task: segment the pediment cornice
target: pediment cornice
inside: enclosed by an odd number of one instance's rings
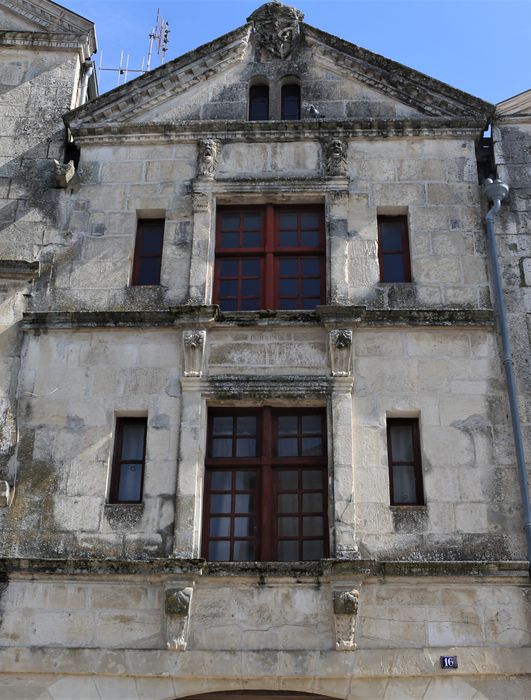
[[[488,120],[494,110],[494,105],[459,90],[417,71],[306,24],[301,24],[305,42],[314,49],[316,62],[347,77],[353,78],[387,96],[411,107],[428,116],[441,117],[481,117]]]
[[[27,31],[2,32],[2,36],[9,34],[17,35],[30,34],[48,34],[53,36],[62,35],[70,37],[64,41],[69,42],[71,37],[77,37],[77,44],[86,44],[86,58],[96,52],[97,48],[94,24],[88,20],[55,3],[44,0],[0,0],[0,5],[13,14],[20,17],[27,22],[35,25],[35,32]],[[21,45],[23,37],[17,36],[18,41],[15,45]],[[44,45],[45,37],[40,37],[39,41]]]

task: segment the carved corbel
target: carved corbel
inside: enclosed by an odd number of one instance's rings
[[[188,640],[190,624],[190,609],[193,592],[193,587],[186,587],[184,588],[172,588],[166,590],[165,599],[165,604],[167,635],[167,648],[172,650],[181,651],[186,650]]]
[[[336,650],[341,651],[356,650],[355,636],[357,616],[359,604],[359,592],[355,590],[347,591],[333,591],[333,606],[336,636]]]
[[[184,359],[184,376],[189,377],[201,377],[203,372],[203,359],[206,340],[206,330],[190,330],[183,333]]]
[[[210,211],[211,199],[210,195],[204,192],[198,191],[192,193],[192,204],[194,213],[201,212],[206,212]]]
[[[327,176],[343,176],[347,174],[347,142],[338,138],[331,138],[322,142],[324,170]]]
[[[337,329],[331,331],[329,335],[329,342],[332,376],[351,376],[352,344],[352,331],[347,329]]]
[[[203,139],[198,141],[198,148],[197,171],[198,175],[203,178],[212,179],[214,178],[218,163],[221,150],[221,142],[216,139],[208,138],[210,139]]]
[[[73,160],[63,164],[55,159],[53,161],[54,167],[54,171],[56,186],[58,188],[66,188],[69,182],[71,181],[75,174],[75,166]]]

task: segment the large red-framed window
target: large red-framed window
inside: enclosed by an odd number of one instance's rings
[[[315,560],[328,556],[326,421],[325,410],[316,408],[294,409],[265,407],[261,409],[211,409],[209,413],[204,503],[203,536],[203,556],[211,561],[294,561]]]
[[[325,302],[325,233],[323,208],[318,206],[278,206],[268,205],[264,207],[220,208],[217,213],[215,278],[214,283],[214,302],[219,304],[223,311],[239,311],[265,309],[312,309]]]

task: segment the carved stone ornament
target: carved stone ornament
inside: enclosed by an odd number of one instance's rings
[[[199,176],[210,179],[214,178],[219,159],[221,148],[221,144],[219,140],[210,138],[208,139],[203,139],[198,141],[198,150],[197,171]]]
[[[211,197],[207,193],[203,192],[193,192],[192,197],[192,204],[194,212],[208,212],[210,208],[211,201]]]
[[[351,376],[352,344],[352,331],[347,329],[337,329],[331,331],[329,335],[329,342],[332,376]]]
[[[63,164],[55,159],[53,161],[54,167],[54,171],[56,186],[58,188],[66,188],[69,182],[71,181],[75,174],[75,168],[73,160]]]
[[[299,24],[304,18],[304,14],[298,9],[284,5],[277,1],[265,3],[249,16],[246,21],[252,21],[254,26],[254,36],[258,48],[263,50],[278,58],[284,59],[290,54],[299,36]]]
[[[333,605],[336,635],[336,650],[341,651],[348,651],[356,649],[355,637],[357,616],[359,604],[359,592],[356,590],[348,591],[333,591]]]
[[[206,330],[190,330],[183,333],[184,359],[184,376],[193,377],[201,377],[202,375],[204,349],[206,340]]]
[[[337,138],[333,138],[323,142],[325,174],[329,176],[339,176],[346,175],[347,169],[347,142]]]
[[[172,650],[181,651],[186,650],[189,633],[190,621],[190,608],[193,591],[193,587],[166,589],[165,603],[167,636],[167,648]]]

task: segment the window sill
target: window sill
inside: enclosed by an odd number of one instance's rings
[[[144,511],[144,503],[108,503],[104,505],[104,515],[113,530],[124,530],[135,527],[142,519]]]

